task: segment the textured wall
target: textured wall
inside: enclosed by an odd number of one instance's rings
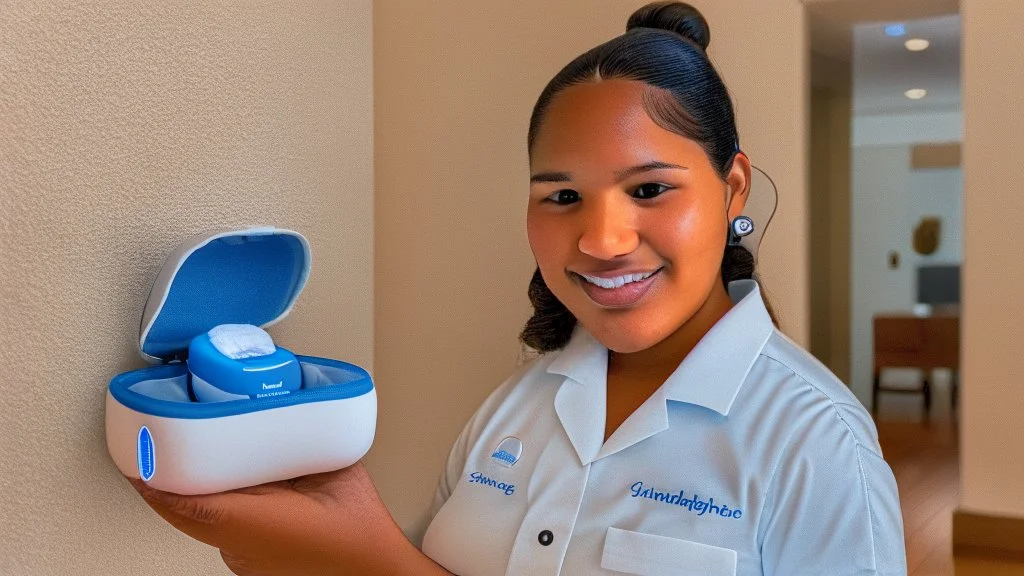
[[[427,505],[451,442],[483,398],[511,372],[518,358],[517,335],[530,311],[525,291],[534,267],[524,231],[528,175],[525,141],[530,109],[546,82],[577,54],[624,31],[627,16],[645,0],[534,0],[471,3],[458,0],[378,0],[374,6],[376,213],[375,356],[381,406],[379,433],[367,465],[400,524],[408,524]],[[781,205],[760,252],[768,292],[780,313],[785,331],[803,343],[808,341],[807,219],[805,152],[806,101],[803,9],[798,0],[694,0],[711,22],[711,53],[736,101],[740,132],[745,150],[777,180]]]
[[[142,366],[136,352],[139,319],[148,289],[166,254],[181,239],[198,231],[258,224],[297,228],[309,237],[315,258],[310,282],[290,317],[271,331],[279,341],[304,353],[333,356],[372,366],[372,10],[370,0],[337,2],[66,2],[0,1],[0,407],[0,575],[226,574],[215,551],[180,535],[150,511],[120,476],[107,456],[103,432],[105,387],[113,374]]]

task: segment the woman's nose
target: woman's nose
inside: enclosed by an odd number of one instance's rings
[[[601,260],[609,260],[632,253],[639,245],[639,237],[635,228],[634,215],[627,202],[619,202],[614,199],[592,198],[589,207],[583,211],[582,228],[578,242],[580,252]]]

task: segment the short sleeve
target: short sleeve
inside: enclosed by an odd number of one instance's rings
[[[830,405],[798,427],[778,464],[767,493],[762,521],[762,565],[765,576],[834,575],[906,575],[906,566],[902,521],[897,486],[892,471],[882,457],[870,418],[861,406]]]

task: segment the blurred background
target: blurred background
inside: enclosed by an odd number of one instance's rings
[[[366,463],[397,521],[407,527],[427,506],[451,443],[476,407],[525,357],[516,337],[530,312],[525,290],[534,267],[525,234],[526,128],[532,105],[546,82],[577,54],[623,31],[626,19],[643,1],[476,2],[400,0],[152,2],[0,0],[0,370],[2,378],[0,455],[0,574],[227,574],[216,551],[181,535],[148,510],[107,457],[103,428],[105,387],[114,374],[143,366],[137,352],[138,324],[150,285],[170,250],[188,235],[222,228],[268,225],[297,229],[310,239],[314,264],[309,283],[289,318],[270,329],[276,341],[301,353],[345,359],[372,371],[380,399],[377,438]],[[883,449],[900,482],[911,574],[1024,574],[1024,445],[1024,366],[1015,357],[1022,311],[1012,298],[1024,275],[1015,235],[1024,211],[1015,183],[1019,147],[1024,138],[1022,2],[1009,0],[692,0],[712,25],[711,56],[734,96],[743,148],[779,187],[779,209],[760,251],[760,271],[784,331],[840,376],[876,417]]]

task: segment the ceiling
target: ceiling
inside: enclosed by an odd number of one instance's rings
[[[869,0],[816,0],[807,3],[812,53],[812,81],[815,87],[846,91],[852,89],[854,113],[858,115],[952,111],[960,110],[960,22],[956,0],[903,0],[896,2]],[[929,39],[930,47],[922,52],[910,52],[903,45],[908,38]],[[885,26],[891,23],[905,24],[906,36],[890,37],[885,34]],[[903,95],[910,88],[925,88],[929,94],[921,100],[910,100]]]

